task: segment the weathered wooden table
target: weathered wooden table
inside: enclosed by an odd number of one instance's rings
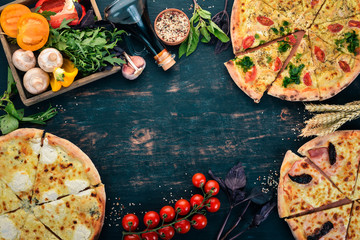
[[[303,103],[290,103],[266,95],[259,104],[253,103],[232,81],[222,63],[234,57],[231,49],[220,55],[214,55],[214,46],[200,44],[198,50],[189,57],[180,59],[174,68],[168,72],[164,72],[155,65],[151,56],[146,56],[147,67],[142,76],[136,81],[126,81],[120,73],[25,109],[27,114],[46,109],[51,104],[58,107],[60,113],[43,128],[49,132],[72,141],[88,154],[97,167],[106,186],[107,200],[106,220],[100,239],[121,239],[121,217],[128,212],[136,213],[142,218],[143,212],[151,210],[159,211],[161,207],[182,197],[189,199],[192,193],[198,191],[191,185],[191,175],[197,172],[206,173],[209,167],[217,174],[223,177],[231,167],[240,161],[245,165],[248,179],[248,187],[260,185],[273,177],[279,170],[284,153],[289,149],[295,151],[309,139],[297,138],[306,116]],[[242,239],[270,239],[285,240],[292,239],[291,232],[275,210],[266,222],[257,229],[252,230],[243,235]],[[187,235],[176,235],[175,239],[214,239],[225,217],[228,206],[224,194],[219,194],[222,205],[218,213],[208,215],[208,226],[203,231],[191,230]],[[182,9],[190,16],[193,11],[189,9],[193,1],[159,0],[149,0],[148,5],[152,21],[161,10],[172,7]],[[359,99],[360,82],[358,78],[352,85],[327,103],[343,103]],[[215,14],[223,9],[223,1],[207,0],[198,2],[201,6]],[[2,49],[0,53],[1,93],[6,89],[7,63]],[[344,129],[360,129],[360,120],[343,126]],[[110,0],[97,1],[101,11],[109,4]],[[22,106],[18,98],[15,105]],[[11,1],[1,0],[1,5]],[[169,48],[175,53],[176,48]],[[30,125],[22,127],[39,127]]]

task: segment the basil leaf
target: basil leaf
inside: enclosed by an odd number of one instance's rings
[[[200,17],[197,11],[196,12],[195,11],[193,15],[190,19],[190,22],[193,23],[195,23],[199,21]]]
[[[182,42],[179,48],[179,59],[185,54],[187,50],[188,40],[189,38],[186,39],[186,40]]]
[[[213,33],[218,39],[224,43],[228,42],[229,40],[230,42],[230,39],[214,22],[210,21],[210,26],[212,26],[214,30],[214,33]]]
[[[15,108],[14,104],[9,102],[5,108],[4,110],[10,115],[14,117],[19,120],[21,120],[21,118],[18,113],[16,109]]]
[[[189,40],[187,49],[186,56],[188,56],[195,51],[198,45],[200,34],[200,33],[199,29],[195,28],[192,25],[191,37],[189,37]]]
[[[201,9],[199,9],[198,12],[200,16],[204,19],[209,20],[211,19],[211,13],[209,11]]]
[[[6,115],[1,121],[1,131],[4,135],[9,133],[15,130],[19,127],[19,121],[15,118],[9,115]]]
[[[211,37],[207,29],[206,30],[206,25],[203,21],[201,24],[200,32],[203,37],[201,40],[201,42],[205,43],[209,43],[211,39]]]

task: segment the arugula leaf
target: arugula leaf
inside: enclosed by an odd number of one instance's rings
[[[119,65],[126,64],[126,60],[125,62],[123,59],[115,57],[116,56],[107,56],[102,59],[105,61],[106,61],[112,65],[117,65],[115,64]]]
[[[297,67],[294,65],[290,63],[288,66],[289,66],[289,73],[290,77],[285,77],[283,81],[283,85],[285,88],[289,85],[294,83],[295,84],[300,84],[300,76],[302,71],[305,66],[306,65],[302,64]]]
[[[355,56],[358,54],[357,50],[360,46],[359,37],[354,30],[351,32],[349,32],[345,33],[343,38],[334,40],[336,45],[337,45],[339,51],[341,51],[341,48],[344,48],[346,42],[347,48],[347,49],[351,54],[352,52]]]
[[[38,13],[47,19],[49,22],[51,20],[51,16],[53,16],[57,14],[57,13],[50,11],[43,11],[42,13]]]
[[[272,57],[268,56],[267,57],[267,63],[270,63],[272,61]]]
[[[235,64],[241,67],[244,73],[248,72],[254,65],[254,64],[250,57],[248,56],[243,57],[245,58],[240,59],[236,59]]]
[[[273,27],[273,28],[270,29],[276,34],[279,34],[279,30],[278,29]]]
[[[290,50],[291,46],[289,42],[285,40],[280,40],[282,41],[278,41],[279,46],[278,49],[280,53],[285,53],[289,48]]]

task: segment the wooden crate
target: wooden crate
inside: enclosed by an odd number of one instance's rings
[[[47,91],[38,95],[33,95],[27,92],[23,85],[22,80],[24,73],[16,69],[12,63],[12,60],[11,60],[13,52],[20,48],[19,47],[8,42],[7,38],[1,34],[0,39],[2,44],[12,73],[21,99],[25,106],[30,106],[40,102],[61,94],[84,85],[95,81],[113,74],[121,70],[121,67],[113,67],[111,70],[99,72],[80,79],[76,79],[73,84],[66,88],[62,87],[60,91],[56,92],[51,91],[50,86]],[[0,13],[7,5],[15,3],[23,4],[30,7],[34,6],[38,0],[18,0],[5,5],[0,7]],[[102,18],[99,10],[95,0],[90,0],[90,2],[98,19],[101,20]]]

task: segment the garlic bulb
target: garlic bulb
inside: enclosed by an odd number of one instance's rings
[[[49,74],[43,71],[42,69],[38,68],[33,68],[26,72],[26,73],[23,80],[23,84],[26,90],[30,93],[35,95],[43,92],[48,88],[50,80]]]
[[[54,71],[57,68],[62,66],[63,64],[63,58],[61,54],[57,49],[53,48],[47,48],[41,52],[38,58],[38,63],[41,69],[42,69],[46,72],[50,73]]]
[[[18,49],[18,50],[14,52],[12,58],[12,62],[17,69],[21,71],[25,72],[35,67],[36,63],[36,59],[33,52],[31,51],[26,51],[22,49]]]

